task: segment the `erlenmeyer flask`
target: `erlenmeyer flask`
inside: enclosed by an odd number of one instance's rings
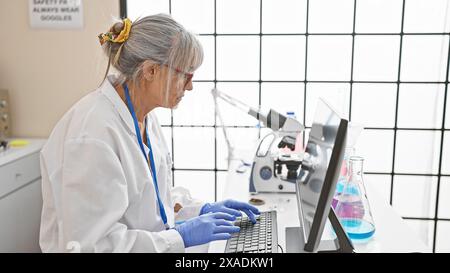
[[[332,201],[332,205],[333,209],[336,209],[336,206],[338,202],[338,197],[343,191],[345,185],[346,185],[348,177],[349,177],[348,173],[349,169],[349,161],[350,157],[354,155],[355,151],[355,148],[351,147],[346,147],[345,149],[344,158],[342,164],[340,173],[338,179],[334,196]]]
[[[348,178],[341,194],[337,196],[337,205],[335,211],[344,229],[347,233],[350,239],[355,243],[368,241],[373,235],[375,231],[375,227],[363,180],[363,157],[351,156],[348,162]]]

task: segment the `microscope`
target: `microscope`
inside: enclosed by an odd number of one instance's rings
[[[245,112],[259,121],[266,127],[272,130],[269,134],[261,138],[258,144],[251,168],[250,184],[249,189],[250,193],[265,192],[295,192],[295,183],[297,179],[299,168],[302,162],[304,153],[300,146],[296,148],[298,136],[304,131],[304,127],[297,119],[283,115],[272,109],[265,114],[259,110],[248,106],[236,99],[214,88],[212,94],[217,107],[217,97]],[[223,124],[220,113],[216,106],[216,113]],[[232,149],[227,139],[229,150]],[[224,133],[226,137],[225,128]]]

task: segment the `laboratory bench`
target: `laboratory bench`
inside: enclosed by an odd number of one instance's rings
[[[365,184],[373,218],[375,223],[376,230],[372,238],[367,243],[354,243],[355,252],[360,253],[395,253],[418,252],[431,252],[413,231],[402,218],[377,191],[370,183]],[[264,200],[265,204],[258,207],[260,211],[277,210],[277,225],[278,243],[286,252],[286,233],[285,229],[288,227],[299,227],[300,223],[298,215],[297,200],[295,193],[261,193],[253,194],[249,193],[249,183],[251,168],[250,166],[242,173],[242,159],[231,161],[228,172],[223,194],[223,199],[235,199],[241,201],[247,202],[252,198]],[[208,252],[213,253],[219,253],[225,250],[226,241],[215,241],[210,243]],[[329,227],[331,226],[328,222],[322,236],[322,240],[327,240],[332,239],[334,234]]]

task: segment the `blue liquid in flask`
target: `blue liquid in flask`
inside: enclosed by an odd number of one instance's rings
[[[375,232],[375,226],[371,223],[362,219],[348,218],[341,218],[341,223],[350,238],[356,242],[363,242],[367,240],[372,237]]]

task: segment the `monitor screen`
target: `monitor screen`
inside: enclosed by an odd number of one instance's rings
[[[338,177],[341,166],[345,144],[348,121],[341,118],[324,100],[319,99],[305,152],[305,157],[303,161],[296,185],[297,187],[297,197],[300,220],[303,228],[303,235],[306,243],[305,250],[310,251],[316,251],[328,216]]]

